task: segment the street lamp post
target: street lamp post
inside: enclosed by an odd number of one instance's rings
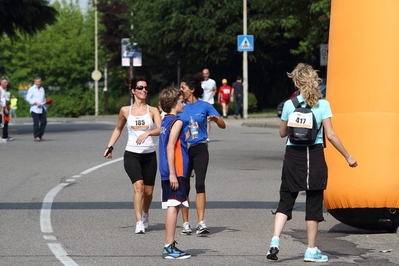
[[[104,95],[104,114],[108,114],[108,81],[108,62],[106,61],[104,65],[104,89],[103,87]]]
[[[98,116],[98,82],[101,78],[101,73],[98,69],[98,38],[97,19],[97,0],[94,0],[95,23],[95,48],[94,46],[95,52],[95,69],[92,73],[92,78],[95,82],[95,116]]]
[[[243,115],[244,119],[248,119],[248,72],[247,51],[243,51]],[[243,35],[247,35],[247,0],[243,0]]]

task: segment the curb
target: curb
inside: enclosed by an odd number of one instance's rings
[[[250,127],[261,127],[278,128],[281,126],[278,124],[266,122],[243,122],[241,126]]]
[[[231,120],[231,123],[245,127],[271,128],[279,128],[280,126],[281,119],[277,117],[265,116],[262,117],[251,117],[246,120],[236,121],[238,120]],[[101,116],[97,117],[91,116],[84,116],[77,118],[48,118],[48,123],[55,122],[68,123],[85,122],[96,121],[94,122],[105,121],[116,121],[118,115],[111,115],[107,116]],[[9,126],[9,135],[18,135],[19,133],[18,129],[14,128],[13,125],[19,125],[26,123],[32,123],[31,118],[19,118],[14,120],[11,126]],[[228,122],[230,119],[225,121]]]

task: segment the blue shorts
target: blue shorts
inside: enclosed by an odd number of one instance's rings
[[[183,177],[177,177],[178,182],[179,186],[178,190],[173,190],[170,185],[170,181],[168,180],[162,180],[162,209],[166,209],[169,207],[174,206],[185,207],[189,207],[185,190],[185,178]]]

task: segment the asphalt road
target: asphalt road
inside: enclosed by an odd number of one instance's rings
[[[33,142],[31,119],[17,119],[9,126],[15,141],[0,144],[0,265],[152,265],[261,265],[274,263],[280,265],[304,265],[303,254],[306,248],[306,235],[304,219],[304,207],[305,195],[301,193],[295,206],[294,219],[288,222],[280,242],[281,250],[278,262],[268,261],[265,256],[272,234],[274,217],[271,213],[277,206],[280,177],[285,140],[278,137],[278,119],[270,118],[242,120],[227,119],[227,129],[221,130],[213,125],[209,144],[210,162],[207,178],[207,208],[205,219],[212,233],[204,237],[180,235],[181,220],[179,216],[176,238],[179,247],[193,255],[189,260],[169,261],[162,259],[161,253],[164,242],[164,229],[165,211],[161,209],[161,195],[160,180],[158,175],[150,215],[150,226],[145,235],[134,235],[135,221],[132,208],[132,187],[123,167],[121,159],[126,141],[126,130],[115,146],[114,159],[108,160],[101,157],[116,121],[116,117],[88,118],[78,119],[50,119],[44,142]],[[318,246],[331,260],[323,265],[399,265],[399,243],[397,234],[361,230],[342,224],[326,212],[324,222],[320,223]],[[196,223],[195,205],[193,201],[189,217],[193,228]],[[194,190],[190,198],[195,199]]]

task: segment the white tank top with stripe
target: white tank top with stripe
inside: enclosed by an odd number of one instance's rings
[[[126,146],[126,150],[131,152],[138,153],[150,153],[155,151],[155,145],[151,136],[148,136],[145,141],[145,142],[139,145],[136,142],[137,138],[142,134],[155,128],[155,125],[151,117],[148,104],[147,106],[147,114],[140,116],[135,116],[131,114],[132,105],[130,107],[129,114],[126,125],[128,130],[128,141]]]

